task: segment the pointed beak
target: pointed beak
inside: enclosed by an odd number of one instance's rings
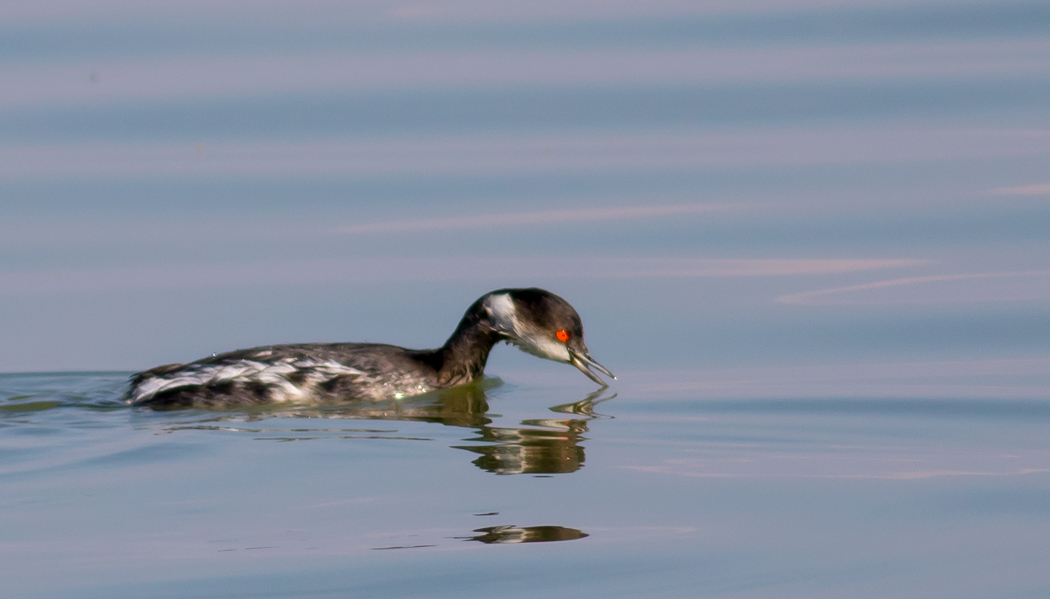
[[[579,352],[569,347],[570,363],[577,368],[592,380],[603,387],[607,387],[608,384],[594,373],[591,369],[592,367],[601,373],[615,380],[617,379],[610,371],[590,357],[589,354]]]

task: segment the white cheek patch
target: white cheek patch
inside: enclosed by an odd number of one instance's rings
[[[515,342],[523,351],[541,358],[562,362],[570,362],[570,355],[565,344],[553,339],[547,339],[540,337],[525,337],[515,341]]]

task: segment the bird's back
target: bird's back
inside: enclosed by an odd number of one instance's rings
[[[136,374],[125,397],[129,403],[157,408],[194,407],[207,408],[243,406],[277,401],[306,402],[342,401],[356,399],[378,400],[396,398],[425,392],[437,387],[437,371],[433,365],[434,352],[409,350],[391,345],[358,343],[279,345],[245,349],[211,356],[191,363],[164,365]]]

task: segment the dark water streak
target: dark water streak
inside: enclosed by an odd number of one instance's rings
[[[506,22],[421,24],[412,22],[391,23],[336,17],[333,22],[296,23],[293,19],[279,25],[264,21],[247,27],[224,22],[214,24],[194,22],[191,26],[174,19],[137,22],[134,26],[106,22],[69,25],[8,24],[0,27],[0,57],[25,60],[43,60],[75,54],[102,57],[132,53],[139,56],[163,55],[189,49],[202,53],[236,50],[241,52],[308,49],[379,50],[486,48],[517,49],[540,47],[561,49],[608,48],[613,40],[617,48],[681,47],[691,45],[751,45],[903,40],[1043,36],[1050,27],[1050,10],[1044,2],[1023,0],[1010,2],[912,3],[887,6],[840,6],[740,12],[717,15],[634,16],[620,19],[597,16],[572,21]]]
[[[1050,96],[1050,77],[1008,77],[924,78],[913,79],[724,84],[588,85],[437,90],[425,89],[360,93],[286,94],[201,100],[152,101],[71,107],[39,106],[0,111],[0,134],[12,142],[107,140],[142,141],[159,139],[192,143],[204,138],[242,139],[353,136],[513,133],[563,133],[567,131],[618,131],[651,128],[808,125],[856,123],[879,119],[929,123],[1000,110],[1008,127],[1044,115],[1045,98]]]

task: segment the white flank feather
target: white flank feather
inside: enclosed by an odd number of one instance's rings
[[[363,376],[363,372],[333,360],[319,361],[311,359],[286,358],[274,363],[268,363],[251,360],[242,360],[226,364],[212,364],[190,365],[185,369],[170,375],[160,375],[145,380],[135,388],[129,403],[137,403],[146,401],[161,392],[182,387],[201,386],[226,382],[254,382],[264,384],[270,388],[271,398],[276,401],[300,400],[309,397],[317,386],[339,376]],[[288,380],[288,375],[302,371],[306,376],[301,384],[295,384]]]

